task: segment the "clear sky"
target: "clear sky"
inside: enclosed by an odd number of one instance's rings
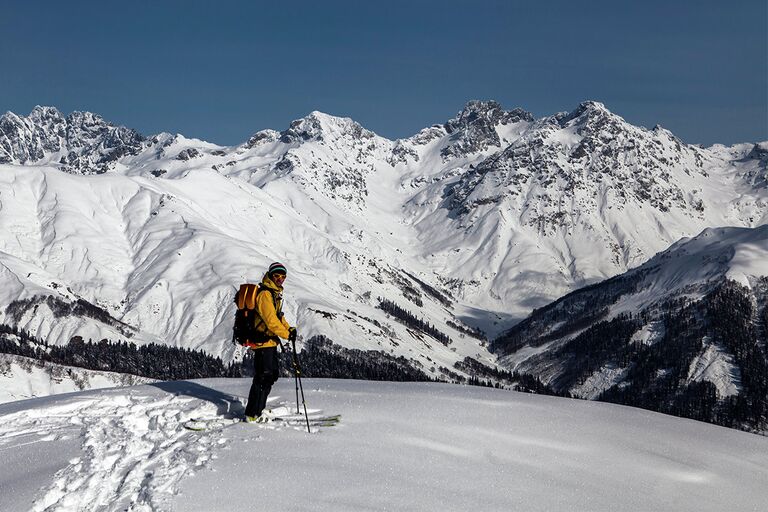
[[[598,100],[631,123],[650,127],[660,123],[688,143],[728,143],[768,140],[768,4],[767,0],[715,1],[576,1],[400,0],[378,1],[296,0],[290,1],[116,1],[3,1],[0,18],[0,110],[26,115],[36,104],[56,106],[64,112],[87,110],[148,135],[165,130],[226,145],[239,144],[261,128],[281,129],[313,110],[349,117],[389,139],[409,136],[426,126],[451,119],[470,99],[495,99],[507,108],[522,107],[539,117],[574,108],[584,99]]]

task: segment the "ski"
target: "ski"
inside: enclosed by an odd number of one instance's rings
[[[246,425],[265,426],[277,426],[281,425],[292,426],[303,426],[307,424],[306,418],[302,416],[285,416],[272,418],[268,422],[262,423],[247,423],[241,418],[193,418],[186,421],[182,424],[183,428],[192,431],[204,431],[217,430],[241,423]],[[328,427],[337,425],[341,419],[341,415],[331,415],[329,416],[318,416],[309,418],[309,426]]]
[[[185,429],[198,432],[202,431],[215,430],[227,427],[241,422],[241,418],[193,418],[184,422],[182,425]]]
[[[331,415],[333,416],[311,417],[309,419],[309,426],[335,426],[341,421],[341,415]],[[277,417],[272,419],[264,425],[268,425],[271,423],[286,424],[291,426],[295,425],[299,426],[308,424],[306,418],[302,416],[297,416],[293,417]]]

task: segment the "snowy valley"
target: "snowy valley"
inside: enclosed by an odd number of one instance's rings
[[[636,269],[572,293],[533,313],[494,342],[493,350],[500,355],[502,364],[522,373],[536,375],[554,391],[588,399],[596,399],[647,408],[739,428],[765,430],[768,413],[768,362],[765,351],[768,328],[768,225],[755,228],[709,228],[696,237],[681,240]]]

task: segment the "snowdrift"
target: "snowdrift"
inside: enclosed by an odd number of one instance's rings
[[[0,470],[0,511],[164,510],[202,511],[235,510],[399,510],[656,511],[763,510],[768,498],[768,438],[701,423],[615,405],[445,384],[307,380],[304,387],[310,411],[342,414],[341,424],[309,433],[295,426],[237,424],[216,431],[190,432],[180,426],[190,417],[240,414],[250,382],[244,379],[163,383],[76,393],[0,405],[0,448],[5,462]],[[294,382],[280,379],[273,392],[271,406],[294,406]]]

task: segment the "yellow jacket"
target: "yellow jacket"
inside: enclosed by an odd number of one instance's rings
[[[267,274],[262,280],[259,294],[254,291],[253,294],[245,298],[246,306],[250,309],[256,309],[262,321],[258,326],[256,330],[264,333],[271,338],[278,338],[288,339],[290,326],[282,314],[282,294],[283,288],[275,284]],[[277,346],[278,342],[274,339],[270,339],[262,342],[256,342],[248,340],[245,345],[250,348],[257,349]],[[264,291],[266,287],[270,292]]]

